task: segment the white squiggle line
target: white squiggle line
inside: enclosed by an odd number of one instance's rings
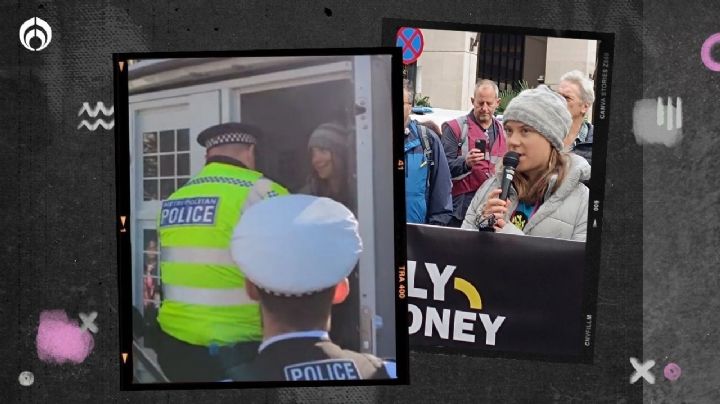
[[[114,126],[114,120],[112,120],[108,123],[107,123],[101,118],[91,124],[88,121],[84,120],[79,124],[77,129],[79,129],[83,126],[87,127],[90,131],[92,131],[96,130],[98,126],[102,126],[104,129],[108,130],[113,128]]]
[[[89,102],[84,102],[81,109],[78,113],[78,116],[82,115],[83,112],[87,112],[90,117],[95,118],[98,114],[99,111],[102,111],[105,116],[109,116],[114,114],[114,105],[112,105],[108,108],[105,107],[104,103],[101,101],[97,103],[95,109],[91,108]]]

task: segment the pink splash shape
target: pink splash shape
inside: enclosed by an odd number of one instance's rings
[[[36,345],[38,357],[41,361],[60,364],[68,362],[76,364],[82,363],[91,352],[94,346],[94,339],[90,332],[86,330],[81,330],[77,321],[69,320],[65,310],[41,311],[39,327],[36,339]]]

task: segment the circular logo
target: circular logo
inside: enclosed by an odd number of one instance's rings
[[[31,51],[40,51],[46,48],[50,44],[52,37],[52,30],[48,23],[37,17],[33,17],[22,24],[19,31],[19,36],[21,44],[27,49]]]
[[[31,386],[34,382],[34,376],[32,372],[26,371],[24,371],[20,373],[19,378],[19,383],[23,386]]]

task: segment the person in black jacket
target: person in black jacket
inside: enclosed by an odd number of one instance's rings
[[[382,360],[374,356],[343,349],[331,341],[328,334],[331,324],[331,306],[343,301],[349,293],[348,275],[357,263],[362,246],[355,217],[345,206],[328,198],[305,195],[291,195],[266,200],[255,205],[245,212],[234,232],[231,249],[233,258],[246,275],[246,292],[250,298],[259,301],[263,320],[263,340],[254,361],[231,369],[227,375],[235,381],[308,381],[386,379],[396,377],[394,362]]]

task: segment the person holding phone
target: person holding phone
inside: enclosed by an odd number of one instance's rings
[[[453,214],[447,226],[460,227],[473,197],[480,186],[495,174],[495,166],[502,158],[507,149],[503,127],[494,116],[495,111],[499,104],[499,90],[497,84],[490,80],[480,80],[475,87],[474,94],[471,98],[473,109],[465,116],[446,122],[442,126],[442,142],[452,177],[452,192]]]
[[[584,158],[564,150],[563,140],[571,127],[571,117],[564,98],[543,85],[535,89],[523,91],[509,103],[503,119],[509,150],[518,153],[519,159],[506,200],[500,199],[502,178],[502,171],[479,188],[471,203],[462,225],[463,229],[478,229],[478,224],[489,216],[495,216],[495,232],[522,234],[580,241],[585,241],[586,236],[589,196],[589,189],[581,182],[590,178],[590,166]]]
[[[483,139],[476,139],[475,142],[475,149],[479,150],[482,155],[483,155],[483,159],[487,159],[486,149],[486,145],[487,141]]]

